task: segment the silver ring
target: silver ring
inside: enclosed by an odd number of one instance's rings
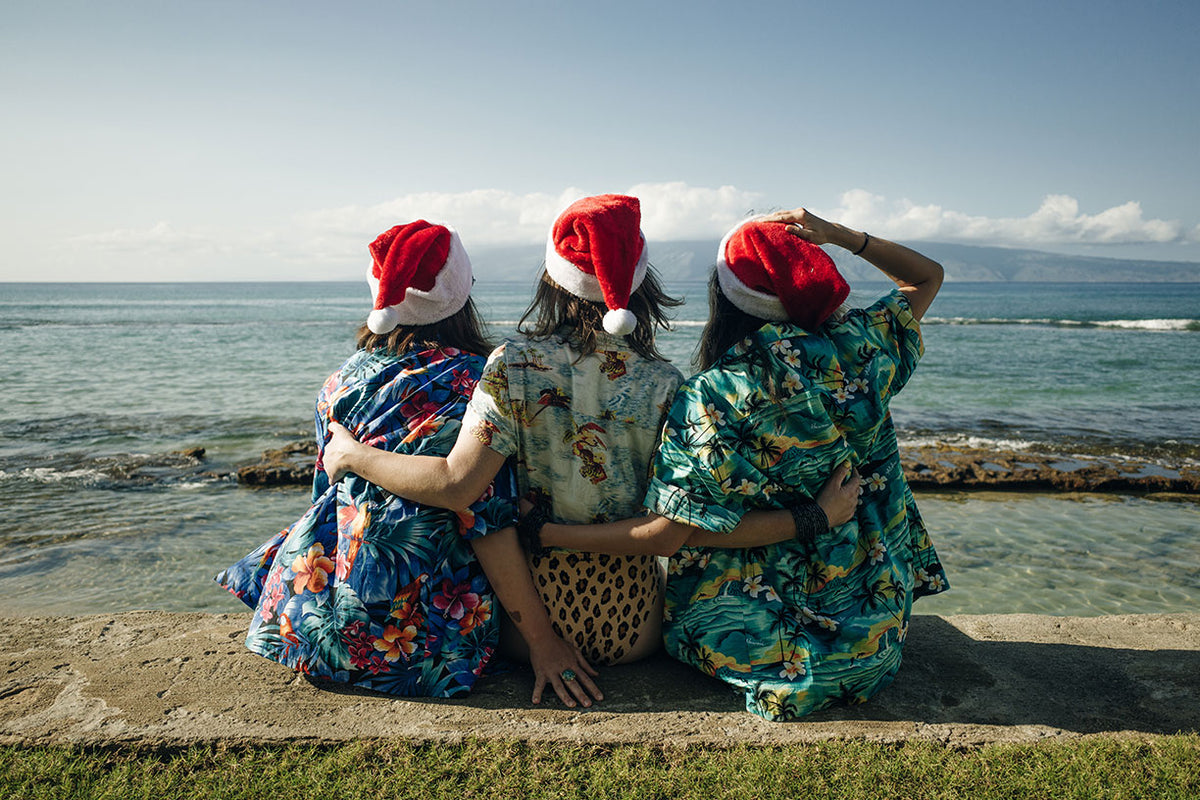
[[[575,680],[577,676],[573,670],[569,669],[564,669],[560,674],[562,680],[566,682],[570,682]]]

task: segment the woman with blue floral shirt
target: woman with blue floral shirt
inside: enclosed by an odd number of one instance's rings
[[[398,452],[446,454],[455,441],[467,403],[483,368],[489,347],[469,295],[472,280],[470,264],[455,231],[420,220],[385,231],[371,246],[373,261],[368,277],[377,302],[358,335],[356,353],[322,386],[316,403],[317,457],[310,508],[300,519],[219,575],[217,581],[255,610],[245,644],[250,650],[313,677],[397,695],[447,697],[470,691],[498,646],[499,606],[484,568],[508,547],[519,553],[513,528],[516,496],[512,472],[506,467],[458,513],[409,501],[353,475],[335,483],[328,482],[321,463],[329,427],[341,423],[375,446]]]

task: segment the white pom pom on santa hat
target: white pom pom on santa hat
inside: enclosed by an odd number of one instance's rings
[[[603,320],[603,328],[612,335],[628,335],[636,329],[637,319],[635,315],[627,309],[612,309],[605,313]]]
[[[382,309],[376,309],[371,311],[367,319],[367,327],[374,333],[380,335],[389,333],[396,328],[399,323],[399,315],[393,307],[389,306]]]

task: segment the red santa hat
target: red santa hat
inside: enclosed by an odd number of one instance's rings
[[[473,281],[470,261],[456,231],[448,226],[417,220],[410,223],[395,226],[377,237],[369,247],[373,262],[366,275],[374,298],[374,307],[367,319],[368,328],[375,334],[388,334],[398,325],[425,325],[437,322],[458,312],[467,302]]]
[[[646,241],[640,227],[640,200],[630,196],[608,194],[588,197],[574,202],[558,217],[549,234],[546,255],[546,271],[555,282],[567,291],[586,300],[604,303],[609,310],[603,317],[603,326],[609,333],[620,335],[633,333],[638,320],[628,309],[630,295],[642,284],[648,264]]]
[[[815,330],[843,303],[849,293],[849,287],[828,254],[818,246],[788,232],[785,223],[763,222],[756,217],[740,224],[725,235],[718,249],[717,274],[722,293],[737,307],[748,314],[770,321],[790,321],[810,331]]]

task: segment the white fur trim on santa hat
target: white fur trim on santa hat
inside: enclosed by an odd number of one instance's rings
[[[561,256],[556,249],[552,229],[547,238],[546,259],[546,271],[557,284],[567,291],[583,299],[595,302],[605,302],[600,284],[595,275],[586,273],[573,263]],[[631,295],[644,280],[648,264],[648,250],[644,235],[642,235],[642,250],[634,272],[629,291]]]
[[[451,234],[449,249],[445,265],[438,273],[433,286],[427,292],[410,286],[406,291],[404,299],[401,303],[372,311],[368,316],[367,325],[376,335],[390,333],[397,325],[425,325],[438,322],[456,313],[463,308],[469,298],[473,280],[472,270],[469,258],[456,231],[443,223],[432,223],[446,228]],[[373,265],[367,268],[367,277],[373,298],[377,298],[379,293],[379,281],[373,274]]]
[[[723,238],[719,246],[716,266],[718,282],[722,291],[732,304],[744,312],[764,320],[776,322],[788,320],[789,316],[782,303],[777,296],[753,289],[741,282],[730,268],[726,259],[726,247],[732,236],[745,225],[761,218],[761,215],[745,220],[732,228]]]

